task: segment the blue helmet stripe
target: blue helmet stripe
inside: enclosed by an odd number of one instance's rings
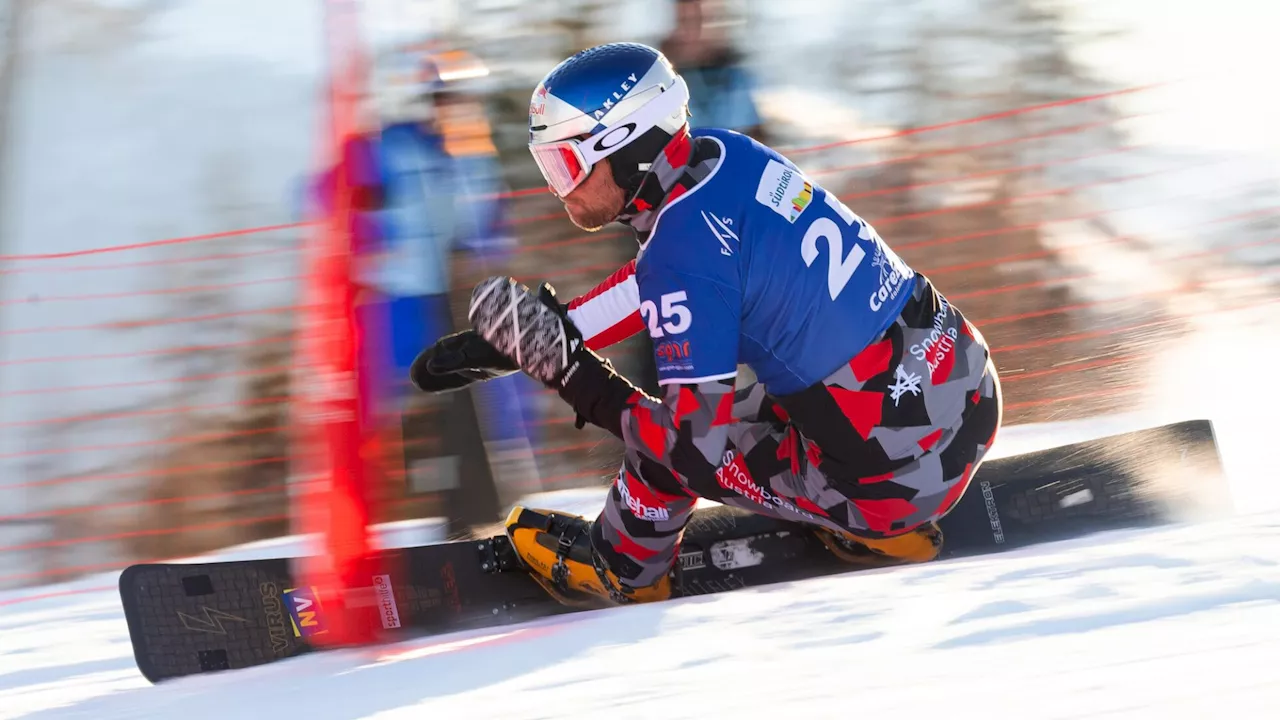
[[[603,112],[633,91],[635,80],[644,76],[658,59],[654,49],[634,43],[616,43],[588,49],[563,62],[545,78],[544,83],[548,93],[586,114]]]

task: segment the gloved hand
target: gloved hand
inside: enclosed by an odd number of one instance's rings
[[[416,357],[410,369],[410,379],[420,390],[430,393],[440,393],[461,389],[477,381],[485,381],[513,373],[520,369],[510,358],[499,352],[474,330],[465,330],[442,337]]]
[[[581,334],[568,316],[567,308],[559,303],[552,285],[543,282],[536,293],[510,277],[490,277],[477,285],[472,294],[468,315],[477,332],[499,352],[515,360],[520,369],[553,390],[575,410],[579,418],[578,427],[584,419],[621,437],[621,417],[623,409],[639,390],[615,372],[611,364],[586,347]]]
[[[556,387],[556,380],[571,364],[571,357],[585,348],[581,334],[569,318],[566,310],[556,299],[554,288],[544,281],[536,293],[511,277],[489,277],[477,285],[472,294],[468,316],[477,332],[500,353],[514,359],[519,368],[550,387]]]

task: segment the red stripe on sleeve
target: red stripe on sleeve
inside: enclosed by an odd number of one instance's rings
[[[633,259],[607,278],[601,283],[586,293],[570,301],[567,309],[572,310],[581,306],[612,288],[626,281],[635,275],[636,260]]]

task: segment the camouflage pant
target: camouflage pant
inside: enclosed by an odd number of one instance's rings
[[[880,339],[820,383],[788,397],[771,397],[759,383],[738,390],[735,395],[734,422],[722,461],[702,475],[683,477],[640,453],[629,450],[592,533],[596,548],[618,577],[637,587],[655,583],[673,564],[681,535],[698,496],[782,519],[828,527],[871,539],[899,534],[946,515],[961,497],[993,440],[1001,419],[1002,402],[998,378],[983,336],[922,277],[918,277],[911,302]]]

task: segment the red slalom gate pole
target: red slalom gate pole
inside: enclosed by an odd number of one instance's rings
[[[375,612],[379,594],[391,593],[387,570],[381,565],[370,536],[373,496],[378,473],[373,405],[376,399],[360,391],[365,370],[359,360],[365,339],[356,317],[357,289],[353,277],[354,234],[351,154],[344,152],[357,135],[356,96],[361,89],[362,54],[358,40],[359,12],[355,0],[325,0],[325,26],[331,67],[329,157],[323,166],[334,168],[329,215],[316,237],[309,259],[311,276],[307,286],[309,312],[301,330],[301,371],[298,376],[303,392],[296,393],[302,412],[294,458],[303,478],[296,516],[300,530],[318,539],[320,545],[294,562],[300,587],[309,587],[318,602],[320,620],[302,639],[318,646],[358,645],[378,641],[381,629],[399,627],[399,619]]]

